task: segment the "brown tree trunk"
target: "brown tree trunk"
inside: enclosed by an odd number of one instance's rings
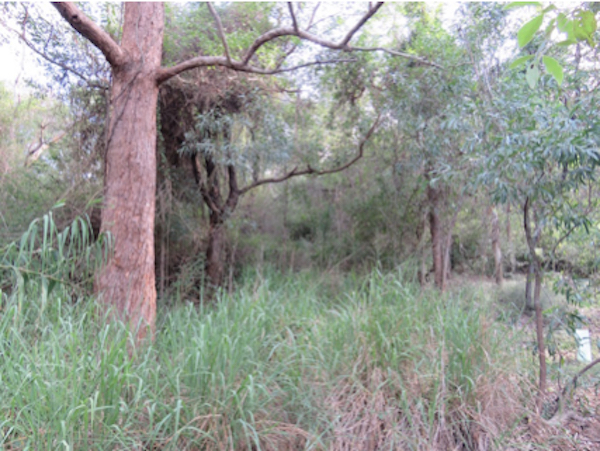
[[[142,339],[148,331],[154,332],[156,305],[154,233],[156,179],[156,110],[158,91],[156,73],[161,63],[164,16],[162,3],[127,3],[125,9],[125,17],[121,47],[129,57],[128,63],[114,68],[111,96],[110,126],[108,131],[105,178],[104,208],[102,212],[102,231],[111,233],[114,240],[114,255],[96,277],[96,289],[101,295],[101,301],[114,308],[117,315],[138,329],[137,338]]]
[[[212,214],[211,217],[208,239],[208,244],[206,252],[206,258],[205,269],[208,281],[213,287],[220,287],[223,281],[224,271],[225,239],[225,231],[223,222],[217,218],[213,221],[212,217],[217,215]]]
[[[492,207],[491,210],[491,218],[492,240],[492,248],[494,257],[495,271],[495,281],[497,285],[502,285],[503,281],[503,277],[502,254],[500,243],[500,229],[498,215],[496,209]]]
[[[428,185],[427,192],[430,210],[429,211],[429,221],[432,244],[432,253],[433,261],[435,286],[442,291],[445,289],[443,242],[442,244],[443,238],[439,215],[439,209],[440,191]]]
[[[528,266],[528,270],[526,278],[525,293],[525,305],[527,310],[534,310],[534,304],[532,296],[532,284],[535,278],[535,270],[533,262],[530,262]]]

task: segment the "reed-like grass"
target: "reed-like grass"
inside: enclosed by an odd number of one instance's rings
[[[136,450],[166,449],[215,450],[339,450],[518,449],[527,449],[532,439],[527,422],[532,401],[530,360],[508,326],[494,322],[493,309],[483,293],[465,291],[444,296],[403,283],[401,275],[374,273],[363,278],[342,277],[334,284],[329,276],[313,274],[247,276],[233,295],[221,295],[212,305],[168,307],[160,311],[155,342],[131,353],[132,337],[122,324],[108,323],[92,300],[70,301],[65,290],[57,288],[43,304],[31,293],[24,300],[3,294],[0,313],[0,445],[3,449]]]

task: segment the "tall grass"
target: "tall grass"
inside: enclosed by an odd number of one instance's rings
[[[340,278],[336,284],[311,272],[288,277],[273,273],[267,276],[248,276],[236,292],[200,309],[188,305],[161,310],[155,342],[130,354],[132,337],[122,324],[108,322],[91,299],[72,303],[62,289],[55,289],[40,315],[41,301],[30,297],[20,304],[16,294],[3,295],[0,316],[0,444],[5,449],[91,449],[290,450],[503,449],[530,440],[525,419],[533,403],[530,382],[532,371],[510,331],[494,322],[484,295],[467,292],[442,297],[401,282],[401,276],[375,273],[365,278]]]

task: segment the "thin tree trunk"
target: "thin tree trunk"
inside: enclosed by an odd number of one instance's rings
[[[421,219],[417,228],[417,233],[418,245],[417,249],[419,254],[420,266],[419,275],[418,273],[420,286],[423,287],[426,285],[426,278],[427,274],[426,263],[426,248],[425,244],[426,238],[425,239],[426,234],[425,233],[427,221],[427,214],[423,213]]]
[[[492,248],[494,257],[495,271],[495,281],[497,285],[502,285],[503,281],[503,277],[502,254],[500,243],[500,231],[499,220],[498,215],[496,209],[492,207],[491,210],[491,218],[492,240]]]
[[[542,270],[539,265],[539,262],[536,261],[535,266],[535,277],[534,300],[536,323],[536,333],[538,348],[540,368],[539,377],[539,386],[538,409],[541,411],[544,396],[546,389],[546,382],[547,374],[545,348],[543,325],[543,316],[540,296],[541,292],[542,276]]]
[[[506,213],[506,235],[508,254],[508,259],[510,266],[510,271],[513,275],[516,270],[516,260],[513,241],[512,240],[511,225],[511,221],[510,217],[511,213],[511,204],[507,202]]]
[[[163,6],[159,3],[128,3],[125,8],[125,16],[121,48],[130,56],[129,63],[114,69],[106,160],[104,206],[102,213],[102,231],[111,233],[114,240],[114,255],[96,277],[96,289],[101,295],[100,299],[108,306],[115,308],[114,313],[134,327],[139,327],[137,337],[139,341],[146,336],[148,329],[153,336],[156,311],[154,236],[156,180],[156,110],[158,91],[156,73],[160,66],[162,53],[163,21]]]
[[[443,239],[439,215],[439,206],[440,194],[439,190],[428,186],[427,191],[429,202],[429,220],[432,243],[432,253],[433,261],[435,286],[444,292],[445,287],[443,246]]]
[[[539,362],[540,363],[538,393],[537,402],[538,412],[541,412],[546,388],[546,378],[547,374],[545,348],[543,325],[543,316],[540,297],[542,278],[543,277],[541,263],[536,253],[535,248],[536,243],[540,236],[541,230],[538,222],[535,233],[532,233],[529,212],[530,202],[528,197],[524,203],[523,211],[524,225],[525,233],[535,277],[534,301],[536,321],[536,334],[538,349]]]
[[[448,231],[448,232],[444,240],[444,245],[443,252],[444,256],[443,263],[443,284],[442,282],[443,287],[446,287],[451,275],[451,257],[452,235],[452,229]]]
[[[528,266],[528,271],[526,280],[525,291],[525,305],[528,310],[534,310],[534,304],[532,294],[532,284],[535,278],[535,270],[533,262],[530,262]]]
[[[222,285],[224,273],[224,263],[223,259],[225,254],[225,231],[223,222],[217,218],[213,220],[211,215],[210,227],[208,237],[208,244],[206,252],[206,263],[205,270],[210,284],[215,288]]]
[[[482,275],[487,276],[488,274],[488,253],[490,237],[488,223],[489,225],[489,211],[487,208],[481,210],[483,214],[481,218],[481,229],[482,231],[480,240],[478,246],[478,253],[480,265],[480,270]]]
[[[443,278],[444,276],[443,285],[444,289],[447,285],[447,280],[449,280],[451,275],[451,259],[452,237],[453,231],[464,201],[464,196],[461,196],[458,201],[453,215],[450,221],[447,226],[446,235],[444,242],[444,250],[443,248],[444,257]]]

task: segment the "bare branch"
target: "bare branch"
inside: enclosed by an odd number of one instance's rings
[[[220,214],[222,211],[219,205],[214,201],[209,192],[209,188],[207,187],[207,183],[204,178],[202,174],[201,164],[198,161],[198,155],[193,155],[191,158],[192,168],[195,180],[200,190],[203,199],[211,211],[215,213]]]
[[[297,33],[299,30],[297,22],[293,8],[293,4],[292,2],[288,2],[288,6],[292,20],[294,29]]]
[[[113,40],[111,36],[95,23],[91,20],[76,6],[70,2],[53,2],[53,5],[61,15],[71,26],[100,50],[105,56],[109,64],[113,67],[118,67],[122,65],[126,62],[126,57],[125,53],[117,43]]]
[[[317,2],[317,3],[311,15],[307,29],[310,29],[313,25],[313,24],[317,11],[318,10],[321,3],[322,2]]]
[[[235,166],[232,163],[227,166],[228,173],[229,187],[229,192],[227,200],[225,204],[224,210],[229,213],[233,211],[237,205],[240,195],[240,191],[238,187],[237,178],[237,174]]]
[[[391,55],[400,57],[412,60],[417,62],[421,64],[431,66],[440,69],[444,69],[444,67],[438,64],[419,57],[418,56],[385,48],[379,47],[366,48],[364,47],[351,47],[350,50],[355,51],[359,51],[372,52],[379,51],[387,53]]]
[[[243,64],[247,64],[254,55],[258,49],[266,43],[278,37],[287,36],[296,36],[315,43],[325,47],[337,50],[352,50],[348,45],[349,42],[356,33],[382,6],[384,2],[379,2],[365,14],[347,34],[340,43],[336,43],[322,39],[305,31],[299,30],[296,25],[293,28],[285,27],[274,29],[258,37],[250,47],[243,59]]]
[[[242,63],[235,61],[228,63],[225,57],[203,57],[205,56],[191,59],[172,67],[162,68],[157,71],[157,81],[159,84],[187,70],[200,67],[217,66],[226,67],[241,72],[253,73],[263,75],[271,75],[294,71],[299,69],[317,65],[322,65],[344,63],[356,62],[356,59],[341,59],[321,61],[314,61],[287,68],[264,69],[249,65],[243,65]]]
[[[371,127],[359,143],[358,152],[353,159],[342,165],[331,169],[323,170],[317,170],[308,165],[307,165],[306,169],[299,170],[297,166],[292,170],[280,177],[272,177],[259,180],[239,190],[239,196],[261,185],[273,183],[279,183],[294,177],[304,175],[317,175],[317,176],[335,173],[343,171],[353,165],[363,157],[364,153],[364,147],[366,143],[370,138],[376,129],[379,123],[381,115],[378,115]]]
[[[221,20],[217,12],[214,8],[211,2],[207,2],[207,5],[211,14],[215,20],[218,34],[221,40],[224,47],[224,51],[228,62],[232,65],[232,62],[228,45],[225,36]]]
[[[349,32],[340,44],[340,47],[345,47],[349,42],[357,31],[382,7],[385,2],[377,2],[372,8],[369,4],[369,10]]]

